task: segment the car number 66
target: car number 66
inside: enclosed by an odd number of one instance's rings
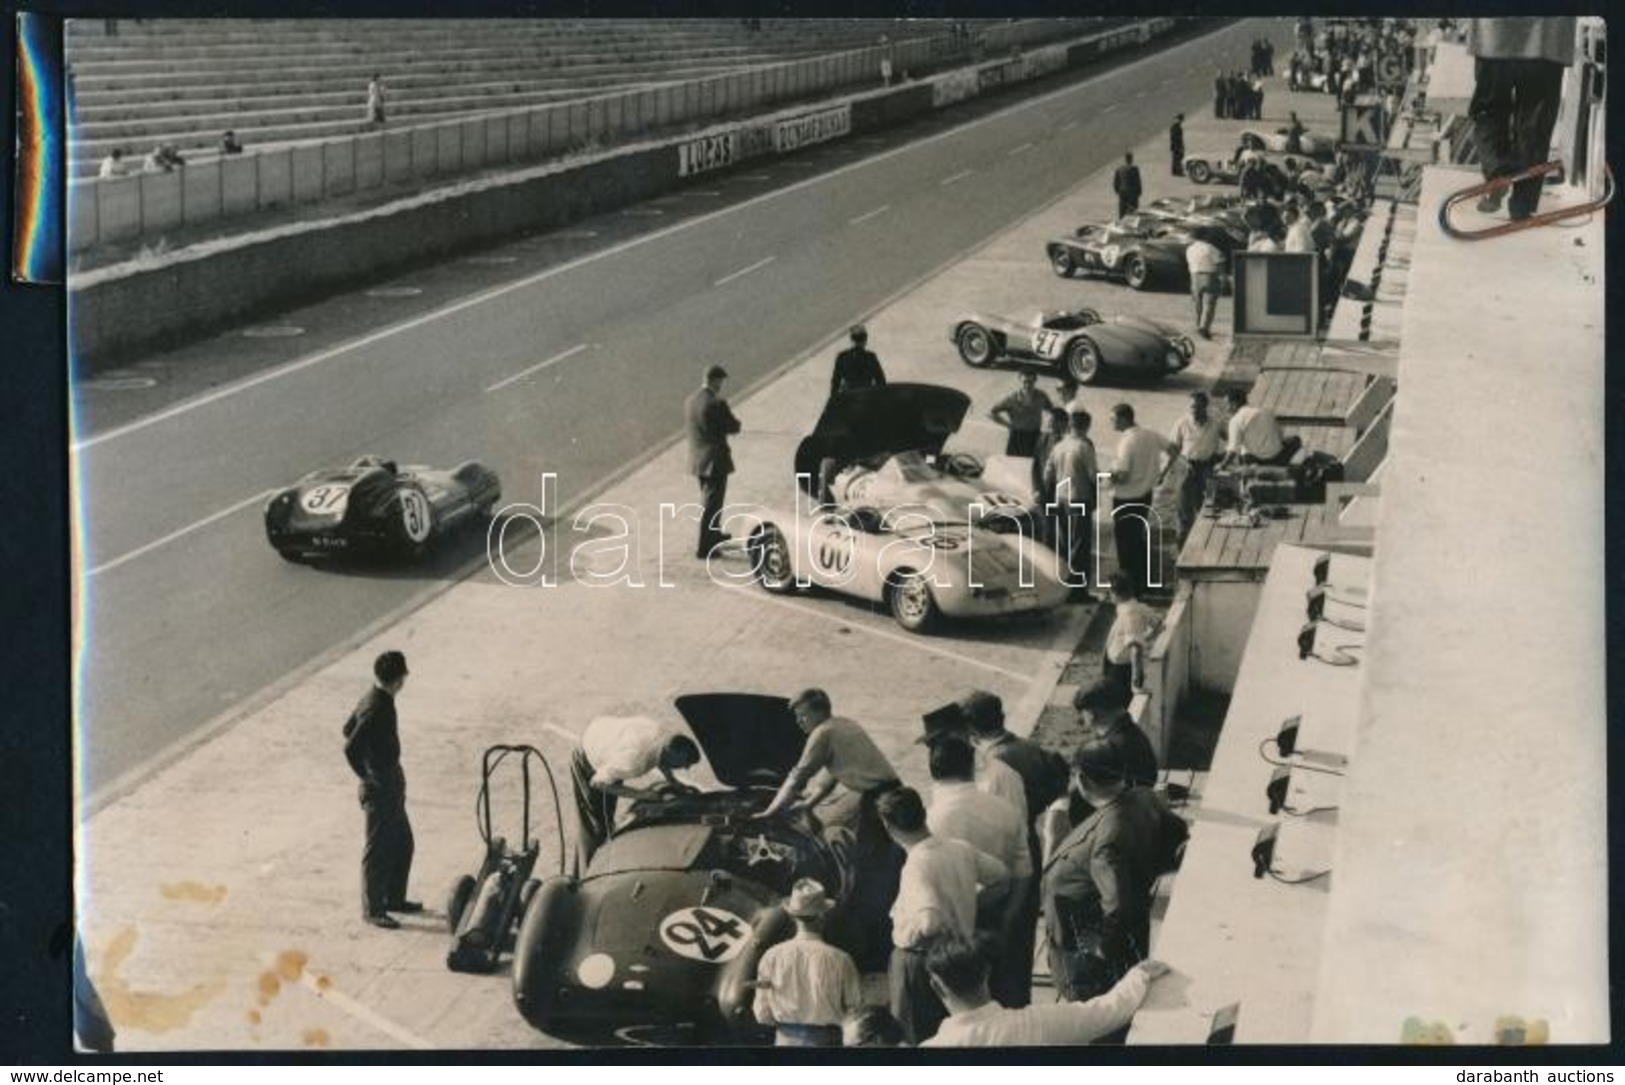
[[[680,956],[709,963],[723,963],[738,955],[750,933],[750,928],[741,917],[722,909],[706,907],[694,907],[671,913],[660,923],[659,934],[665,945]]]

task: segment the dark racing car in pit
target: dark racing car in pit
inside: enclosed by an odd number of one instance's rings
[[[780,904],[798,878],[816,878],[839,903],[828,928],[831,941],[875,918],[855,915],[849,833],[823,830],[806,812],[766,821],[758,817],[799,758],[805,739],[785,698],[743,693],[708,693],[678,697],[676,703],[724,790],[673,794],[633,804],[627,819],[595,853],[583,873],[545,880],[531,898],[518,930],[513,971],[514,999],[525,1021],[547,1034],[580,1041],[771,1043],[771,1036],[754,1021],[752,981],[763,952],[795,931]]]
[[[1041,311],[1027,324],[996,315],[970,313],[951,323],[950,335],[964,363],[980,369],[1001,360],[1039,364],[1067,372],[1082,385],[1094,384],[1107,372],[1127,377],[1158,378],[1187,368],[1194,353],[1193,341],[1172,327],[1143,318],[1120,316],[1108,322],[1096,310],[1085,308],[1072,311]]]
[[[1062,278],[1083,274],[1119,279],[1134,289],[1189,289],[1189,276],[1185,253],[1191,242],[1200,236],[1227,253],[1239,245],[1232,226],[1227,222],[1215,225],[1155,212],[1136,213],[1114,223],[1081,225],[1072,236],[1053,239],[1046,244],[1046,254],[1053,271]],[[1245,244],[1245,233],[1238,241]]]
[[[501,496],[501,483],[495,472],[472,460],[446,472],[418,465],[401,466],[375,456],[363,456],[347,467],[312,472],[268,500],[263,513],[267,540],[283,559],[297,562],[342,555],[417,557],[436,539],[473,520],[489,517]]]

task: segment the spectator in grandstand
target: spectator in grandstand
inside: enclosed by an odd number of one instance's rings
[[[173,144],[158,144],[146,157],[143,168],[145,172],[151,173],[160,172],[172,172],[179,167],[184,167],[186,163]]]
[[[776,1046],[841,1047],[844,1020],[862,1006],[861,980],[853,960],[844,951],[823,940],[824,921],[834,904],[818,880],[798,879],[784,903],[784,911],[795,921],[797,935],[768,949],[757,966],[754,1014],[759,1023],[776,1028]]]
[[[1468,34],[1468,49],[1475,57],[1475,89],[1469,108],[1485,180],[1516,175],[1546,161],[1559,108],[1563,71],[1573,63],[1577,24],[1573,17],[1508,17],[1472,19]],[[1532,216],[1541,196],[1541,177],[1516,182],[1507,201],[1508,214],[1514,221]],[[1507,190],[1499,189],[1480,200],[1479,210],[1489,213],[1499,210]]]
[[[990,410],[989,417],[1007,429],[1006,455],[1028,457],[1033,455],[1047,415],[1053,405],[1045,393],[1037,389],[1037,374],[1030,369],[1020,372],[1018,388],[997,402]]]
[[[1183,113],[1176,115],[1169,129],[1169,142],[1171,161],[1171,172],[1174,177],[1183,177],[1183,159],[1185,155],[1185,149],[1183,127]]]
[[[1133,579],[1118,571],[1109,581],[1115,616],[1107,638],[1103,656],[1104,679],[1121,685],[1125,690],[1144,688],[1144,660],[1162,625],[1160,616],[1139,599],[1139,591]]]
[[[1285,465],[1302,444],[1298,437],[1286,438],[1272,410],[1248,405],[1246,392],[1238,388],[1231,388],[1224,394],[1230,409],[1225,463],[1258,463],[1268,465]]]
[[[238,139],[234,130],[226,130],[223,134],[220,146],[220,154],[225,155],[239,154],[243,152],[243,145]]]
[[[868,1006],[849,1016],[843,1024],[843,1047],[876,1047],[893,1048],[905,1045],[905,1039],[902,1027],[885,1007]]]
[[[1190,278],[1197,333],[1204,339],[1212,339],[1211,329],[1222,287],[1226,258],[1219,248],[1203,237],[1197,235],[1187,247],[1185,253]]]
[[[98,173],[99,178],[109,178],[127,176],[132,172],[130,164],[125,158],[123,149],[115,147],[101,163]]]
[[[1113,189],[1118,198],[1118,218],[1137,210],[1143,189],[1140,172],[1134,162],[1132,152],[1125,152],[1123,163],[1116,168],[1113,179]]]
[[[1179,508],[1181,539],[1188,534],[1205,500],[1207,486],[1222,438],[1220,428],[1209,412],[1209,398],[1204,391],[1191,392],[1189,412],[1175,424],[1170,436],[1170,444],[1185,461],[1188,469],[1179,494]]]
[[[1184,824],[1148,788],[1128,786],[1120,753],[1106,742],[1092,739],[1081,744],[1072,759],[1072,786],[1094,811],[1066,835],[1046,861],[1041,888],[1052,975],[1063,1000],[1084,1001],[1106,993],[1136,964],[1148,955],[1151,891],[1156,877],[1173,866],[1175,852],[1186,836]]]
[[[903,1028],[908,1041],[915,1044],[934,1034],[947,1012],[930,986],[924,956],[933,940],[947,936],[965,939],[973,935],[979,891],[1000,891],[1010,877],[1007,868],[995,858],[962,841],[934,837],[928,828],[924,804],[915,790],[902,786],[883,795],[878,804],[880,817],[893,841],[907,853],[891,912],[893,951],[888,971],[891,1011]]]
[[[1146,959],[1124,973],[1123,977],[1107,992],[1090,1000],[1020,1008],[1007,1007],[998,1002],[990,981],[990,956],[998,950],[984,941],[944,940],[933,946],[925,961],[931,986],[949,1012],[935,1034],[920,1046],[927,1047],[1018,1047],[1086,1044],[1124,1029],[1144,999],[1152,982],[1169,971],[1161,962]]]
[[[368,124],[377,125],[382,125],[386,123],[386,93],[381,74],[375,72],[371,77],[367,86],[366,120]]]
[[[859,324],[849,328],[850,346],[838,353],[832,373],[830,396],[849,390],[885,386],[886,379],[878,357],[867,349],[868,334],[865,325]]]

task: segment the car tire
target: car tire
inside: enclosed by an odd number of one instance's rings
[[[1086,337],[1081,337],[1074,340],[1068,349],[1066,357],[1066,367],[1071,376],[1081,385],[1091,385],[1097,381],[1102,365],[1099,349],[1094,342]]]
[[[394,509],[393,527],[397,546],[402,555],[411,558],[416,558],[426,550],[433,532],[434,520],[433,508],[423,490],[414,483],[400,487]]]
[[[974,368],[984,368],[992,364],[996,357],[997,352],[992,334],[983,326],[973,323],[968,323],[961,326],[956,336],[956,345],[961,358],[968,365]]]
[[[1210,166],[1204,161],[1194,161],[1186,164],[1185,172],[1188,179],[1197,184],[1208,184],[1212,179],[1212,172]]]
[[[929,581],[922,573],[905,572],[897,575],[887,588],[886,599],[888,607],[895,621],[905,630],[915,633],[926,633],[934,629],[940,619],[940,610],[931,592]]]
[[[796,587],[793,563],[788,544],[782,532],[775,525],[769,524],[760,528],[751,538],[749,546],[752,564],[761,585],[765,591],[775,594],[791,594]]]
[[[1124,271],[1127,284],[1135,290],[1144,290],[1149,286],[1151,276],[1149,263],[1142,254],[1134,253],[1128,256],[1124,264]]]
[[[447,897],[446,912],[449,931],[454,935],[457,931],[462,917],[474,895],[478,885],[474,876],[466,874],[459,877],[454,883]]]
[[[1064,278],[1072,277],[1076,269],[1070,253],[1062,246],[1057,245],[1050,248],[1049,255],[1052,269],[1057,276]]]

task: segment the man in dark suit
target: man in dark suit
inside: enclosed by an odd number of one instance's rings
[[[1169,141],[1171,160],[1171,171],[1173,176],[1178,177],[1183,176],[1183,159],[1185,155],[1184,135],[1182,126],[1183,114],[1177,114],[1169,129]]]
[[[375,684],[361,699],[343,728],[346,758],[360,780],[359,797],[366,819],[366,837],[362,861],[364,921],[382,929],[395,929],[400,925],[388,912],[413,913],[422,911],[423,904],[405,899],[415,844],[405,805],[405,778],[400,762],[400,747],[395,699],[404,686],[408,671],[404,655],[398,651],[385,651],[374,662]]]
[[[687,399],[685,406],[689,447],[689,469],[699,480],[703,508],[695,557],[706,558],[715,546],[729,538],[717,522],[725,502],[728,475],[735,470],[727,437],[740,432],[741,425],[720,393],[728,374],[721,366],[712,365],[705,372],[704,385]]]
[[[1136,211],[1142,191],[1141,177],[1138,167],[1134,165],[1132,152],[1125,152],[1123,163],[1118,166],[1114,173],[1113,188],[1118,198],[1118,218]]]
[[[886,379],[877,355],[867,349],[867,330],[861,323],[850,328],[849,337],[852,345],[837,355],[832,373],[830,395],[835,395],[846,390],[885,386]]]
[[[1184,823],[1149,789],[1127,785],[1120,756],[1108,742],[1086,738],[1072,758],[1072,785],[1093,808],[1093,812],[1062,839],[1044,864],[1040,893],[1047,926],[1052,974],[1063,999],[1077,1002],[1105,993],[1135,964],[1148,956],[1151,892],[1156,878],[1172,866],[1172,856],[1186,834]]]

